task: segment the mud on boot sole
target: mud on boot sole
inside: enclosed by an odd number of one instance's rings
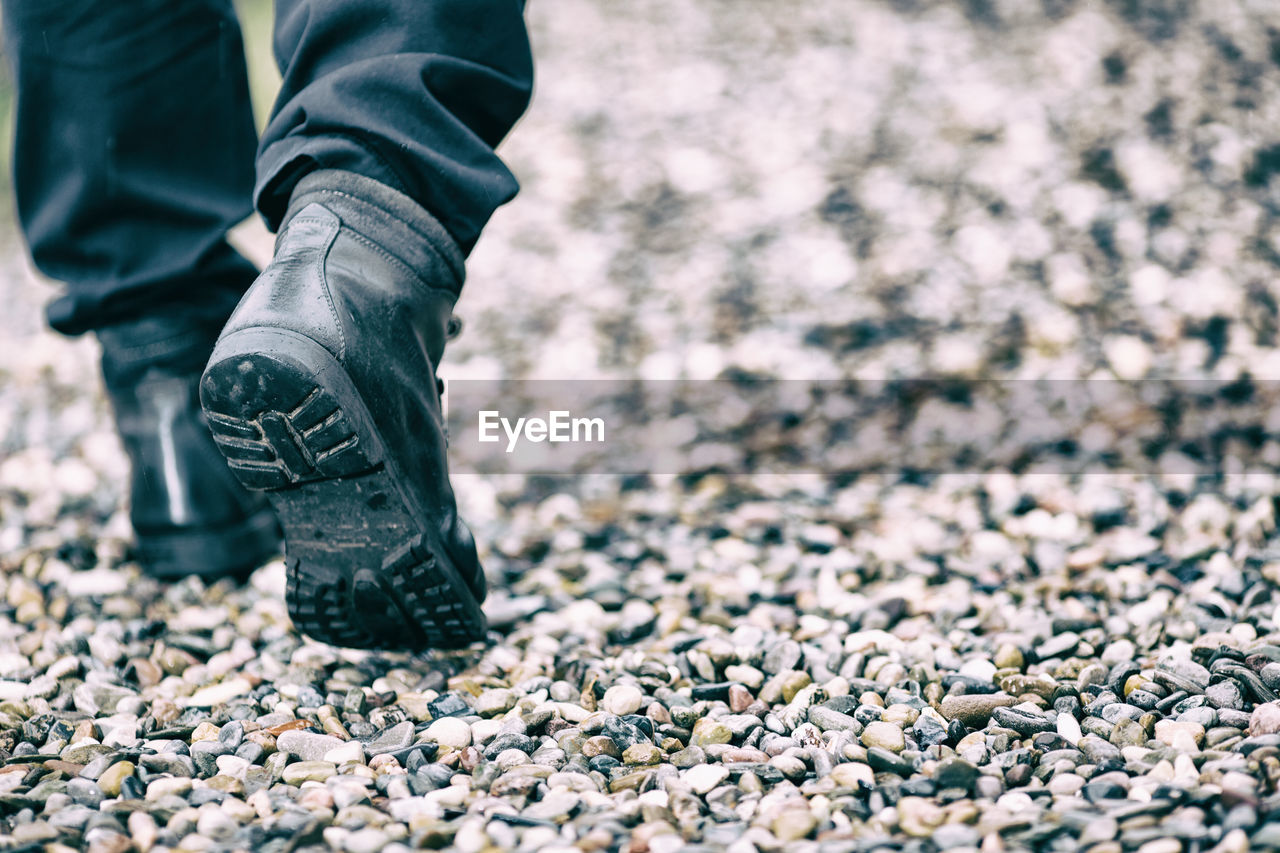
[[[275,509],[286,539],[287,607],[297,629],[316,639],[339,646],[416,651],[431,648],[460,648],[485,637],[486,623],[479,604],[440,541],[436,526],[420,509],[388,455],[367,408],[348,375],[329,352],[308,337],[283,329],[253,328],[232,333],[219,342],[201,381],[201,400],[217,445],[244,486],[265,492]]]

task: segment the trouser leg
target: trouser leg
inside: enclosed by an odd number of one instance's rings
[[[291,189],[304,174],[320,167],[358,173],[404,192],[438,218],[466,253],[495,209],[515,195],[518,184],[492,150],[526,109],[532,85],[532,63],[521,0],[276,0],[275,50],[283,78],[282,90],[259,148],[256,204],[273,230],[281,223]]]
[[[171,331],[183,325],[216,323],[228,314],[253,276],[253,268],[224,242],[226,230],[251,212],[255,140],[241,35],[228,0],[3,0],[5,42],[14,67],[17,98],[13,180],[19,217],[35,263],[43,273],[66,284],[65,294],[50,304],[47,315],[53,328],[72,334],[128,322],[154,320]],[[131,338],[144,343],[146,331]]]

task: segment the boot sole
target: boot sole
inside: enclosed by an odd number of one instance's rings
[[[243,486],[267,493],[286,536],[287,606],[296,629],[317,639],[338,646],[412,651],[462,647],[485,637],[486,623],[481,607],[440,541],[439,524],[425,514],[389,454],[367,407],[344,368],[320,344],[298,333],[275,328],[251,328],[232,333],[218,343],[201,380],[201,398],[215,441]]]

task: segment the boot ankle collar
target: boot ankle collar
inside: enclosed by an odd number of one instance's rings
[[[306,175],[294,188],[280,232],[284,233],[290,221],[309,204],[317,202],[339,217],[343,226],[372,241],[414,269],[431,286],[459,294],[465,275],[464,257],[458,245],[439,221],[407,195],[370,178],[343,170],[319,170]]]

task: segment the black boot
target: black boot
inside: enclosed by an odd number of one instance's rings
[[[210,579],[244,576],[280,552],[280,532],[272,509],[261,496],[248,492],[236,481],[214,444],[198,399],[199,370],[214,341],[209,331],[175,330],[170,321],[160,318],[102,330],[97,333],[103,346],[103,372],[121,438],[132,466],[130,517],[135,531],[139,561],[149,574],[168,579],[194,574]]]
[[[337,170],[310,174],[295,187],[271,263],[241,301],[218,342],[201,382],[201,398],[219,447],[244,486],[265,491],[278,512],[285,533],[289,612],[298,629],[318,639],[342,646],[414,650],[463,646],[484,636],[484,579],[469,530],[458,518],[446,466],[444,432],[435,368],[442,354],[451,311],[463,279],[463,256],[442,226],[413,200],[373,180]]]

